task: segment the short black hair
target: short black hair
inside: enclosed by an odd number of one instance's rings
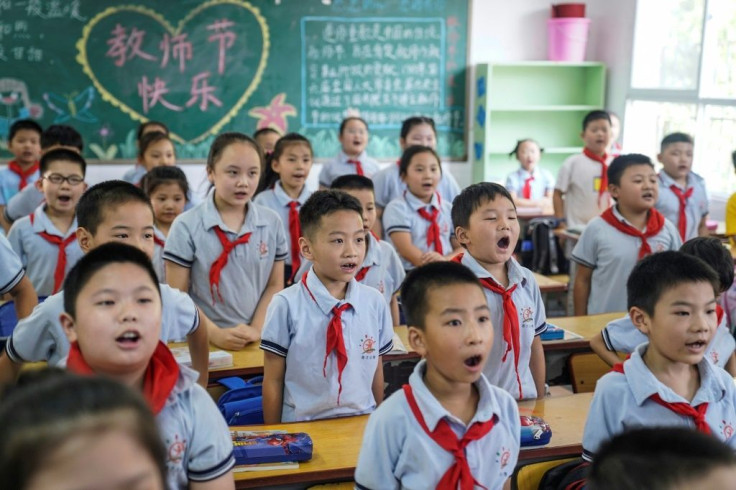
[[[108,242],[92,249],[81,258],[68,273],[64,282],[64,309],[72,318],[76,319],[76,302],[80,292],[96,273],[110,264],[132,264],[138,266],[147,273],[160,297],[160,288],[157,276],[150,259],[144,252],[137,248],[123,243],[115,242]]]
[[[441,159],[436,151],[430,147],[419,145],[413,145],[405,149],[399,161],[399,172],[400,176],[404,176],[407,174],[409,166],[413,157],[418,154],[425,153],[431,153],[436,159],[439,165],[440,173],[442,173]]]
[[[610,163],[607,172],[607,176],[609,184],[620,186],[621,182],[621,178],[627,168],[639,165],[648,165],[654,169],[654,166],[651,160],[647,155],[632,153],[618,156]]]
[[[481,206],[486,203],[494,200],[499,196],[506,198],[516,207],[510,194],[506,188],[500,184],[489,182],[481,182],[467,187],[453,199],[451,214],[452,222],[455,227],[459,226],[467,229],[469,225],[471,215]]]
[[[281,133],[275,129],[271,127],[264,127],[266,128],[261,128],[256,130],[253,134],[254,139],[263,134],[266,134],[273,133],[281,137]]]
[[[184,194],[185,198],[188,198],[189,190],[189,186],[187,178],[182,169],[176,166],[161,166],[153,168],[144,175],[140,182],[140,186],[149,198],[158,186],[171,183],[177,183]]]
[[[436,137],[436,129],[434,120],[430,117],[424,116],[413,116],[403,120],[400,132],[400,136],[402,139],[406,139],[412,128],[419,125],[425,124],[429,125],[432,129]]]
[[[131,183],[119,180],[112,180],[99,183],[89,188],[81,196],[76,208],[76,214],[78,226],[84,228],[94,235],[104,219],[104,215],[107,210],[131,202],[139,202],[150,208],[153,217],[153,210],[150,200],[142,190]]]
[[[690,428],[678,427],[635,428],[634,429],[620,433],[602,445],[592,464],[586,488],[590,490],[672,490],[676,488],[696,488],[699,482],[711,472],[719,468],[736,466],[736,455],[730,447],[712,435],[707,435]]]
[[[139,141],[139,145],[138,154],[139,158],[143,158],[146,151],[150,146],[154,144],[164,140],[169,141],[174,149],[174,155],[176,152],[173,143],[170,138],[169,135],[160,131],[152,131],[146,133],[141,137]]]
[[[300,208],[299,213],[300,224],[303,236],[312,237],[319,227],[323,218],[335,212],[343,210],[356,212],[360,216],[362,221],[363,211],[362,206],[356,198],[342,191],[336,190],[323,190],[314,192]]]
[[[603,110],[594,110],[587,113],[583,120],[582,127],[583,131],[585,131],[590,123],[599,120],[607,120],[611,125],[611,120],[610,115],[607,111]]]
[[[369,190],[374,193],[374,185],[372,180],[368,177],[355,174],[345,174],[334,179],[330,185],[330,189],[343,190]]]
[[[718,275],[721,294],[729,289],[734,281],[734,261],[730,252],[717,237],[697,237],[687,241],[681,246],[680,251],[687,254],[700,258],[714,270]]]
[[[84,148],[83,139],[80,133],[71,126],[62,124],[55,124],[48,127],[42,132],[40,142],[42,149],[46,149],[54,145],[58,145],[77,148],[81,154]]]
[[[716,297],[719,293],[720,285],[718,277],[711,267],[700,258],[678,251],[665,251],[650,255],[641,260],[633,269],[627,281],[627,308],[638,307],[652,317],[657,303],[665,292],[684,283],[705,282],[711,285]]]
[[[425,328],[427,313],[430,307],[428,301],[429,293],[436,288],[440,288],[460,284],[468,284],[475,285],[482,291],[482,287],[476,275],[467,267],[459,263],[448,261],[437,261],[418,267],[408,272],[401,287],[401,298],[403,311],[406,317],[407,325],[423,329]]]
[[[515,146],[510,153],[509,151],[509,156],[518,157],[518,152],[522,144],[529,142],[534,143],[539,149],[542,154],[544,150],[539,143],[535,140],[531,138],[518,139]]]
[[[43,132],[42,127],[36,122],[30,119],[22,119],[14,122],[10,127],[8,137],[8,142],[12,141],[18,132],[24,130],[29,130],[37,132],[40,138]]]
[[[661,141],[660,148],[660,152],[665,150],[666,147],[672,144],[679,143],[694,144],[694,140],[691,135],[683,132],[675,132],[665,135]]]
[[[347,124],[351,121],[355,120],[359,121],[363,123],[366,129],[366,131],[370,131],[369,128],[368,124],[362,117],[356,116],[350,116],[343,119],[339,127],[339,135],[342,135],[345,128]]]
[[[166,449],[159,433],[155,418],[140,393],[112,379],[101,376],[82,376],[57,368],[45,368],[21,373],[17,386],[7,388],[0,404],[0,418],[3,422],[3,429],[0,433],[0,480],[6,488],[20,489],[27,488],[33,478],[63,444],[71,438],[79,435],[97,437],[102,430],[123,430],[133,439],[154,463],[160,480],[164,485],[166,481]]]
[[[47,171],[51,163],[58,161],[66,161],[74,163],[80,166],[82,176],[85,176],[86,172],[86,161],[79,153],[65,148],[57,148],[42,155],[39,166],[39,172],[41,176]]]
[[[169,135],[169,130],[167,125],[159,121],[151,120],[140,124],[137,130],[136,135],[136,140],[140,141],[146,129],[151,126],[157,126],[163,128],[164,134]],[[157,129],[156,131],[162,132]]]

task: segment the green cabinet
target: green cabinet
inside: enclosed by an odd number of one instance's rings
[[[480,64],[475,66],[472,144],[471,153],[473,164],[473,181],[504,181],[506,175],[518,167],[518,162],[507,154],[514,148],[517,139],[530,138],[537,140],[544,149],[540,165],[556,175],[561,164],[569,156],[582,151],[582,142],[580,137],[582,120],[588,111],[604,108],[606,71],[604,64],[595,62],[572,63],[539,61],[502,64]]]

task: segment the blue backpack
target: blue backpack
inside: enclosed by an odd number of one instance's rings
[[[247,381],[239,377],[230,377],[219,379],[217,382],[229,389],[219,398],[217,404],[218,408],[229,426],[263,424],[262,389],[263,376],[259,376],[251,379]]]

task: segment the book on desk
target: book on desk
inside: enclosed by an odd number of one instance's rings
[[[208,369],[229,367],[233,366],[233,357],[231,353],[220,350],[211,350],[209,353]],[[180,364],[192,367],[190,351],[187,346],[170,347],[169,347],[177,362]]]

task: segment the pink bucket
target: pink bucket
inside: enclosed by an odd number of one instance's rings
[[[580,62],[584,61],[587,42],[590,19],[582,18],[553,18],[547,20],[548,28],[548,60],[555,61]]]

